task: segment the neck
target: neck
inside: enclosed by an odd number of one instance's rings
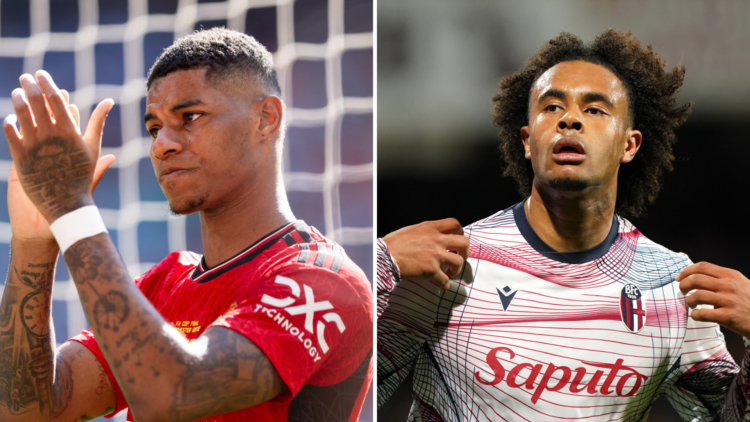
[[[526,213],[529,224],[542,241],[558,252],[571,252],[587,250],[596,246],[605,240],[611,228],[615,208],[616,192],[616,186],[588,188],[580,192],[559,191],[548,187],[539,187],[535,180],[532,189],[532,194],[525,204]]]
[[[236,196],[230,201],[218,207],[204,210],[200,212],[201,232],[204,254],[204,259],[207,266],[211,268],[232,257],[274,230],[294,220],[286,195],[280,170],[277,170],[273,181],[265,183],[258,183],[244,190],[242,194]]]

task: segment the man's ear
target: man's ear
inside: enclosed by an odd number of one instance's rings
[[[260,100],[257,105],[260,117],[258,127],[258,133],[259,141],[263,141],[269,139],[274,139],[281,129],[283,114],[283,105],[281,99],[273,94]]]
[[[626,132],[627,137],[624,144],[624,150],[620,160],[621,163],[628,163],[632,161],[641,145],[642,139],[642,135],[640,131],[631,129]]]
[[[529,127],[527,126],[523,126],[520,131],[521,132],[521,136],[525,151],[525,158],[530,160],[531,158],[530,142],[529,137],[530,137],[529,132]]]

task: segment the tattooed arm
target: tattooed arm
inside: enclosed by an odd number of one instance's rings
[[[65,252],[64,256],[75,281],[87,316],[92,325],[99,344],[127,400],[135,419],[139,421],[191,421],[247,408],[274,398],[284,391],[285,385],[271,363],[259,348],[242,335],[231,330],[219,327],[209,328],[199,339],[190,343],[163,319],[131,280],[108,234],[104,233],[78,242]]]
[[[101,385],[97,360],[91,352],[79,343],[68,343],[55,352],[55,342],[50,307],[55,265],[59,250],[55,243],[22,243],[12,238],[9,271],[0,305],[0,421],[46,421],[58,416],[58,420],[86,420],[109,413],[114,409],[115,399],[111,385]]]
[[[140,421],[170,421],[195,420],[249,407],[276,397],[286,388],[279,375],[260,349],[240,334],[219,327],[208,329],[201,338],[190,344],[164,320],[134,284],[108,233],[104,233],[75,242],[63,255],[75,282],[85,312],[97,337],[97,341],[119,384],[135,418]],[[13,94],[14,105],[23,133],[23,137],[12,127],[4,126],[13,158],[18,165],[19,178],[24,190],[42,216],[51,223],[61,216],[81,207],[92,204],[91,187],[97,153],[75,129],[60,92],[45,71],[37,72],[38,83],[29,75],[21,76],[21,83],[27,95],[28,104],[16,90]],[[45,95],[56,120],[49,119],[44,101]]]
[[[54,329],[51,319],[51,300],[55,266],[59,250],[47,222],[26,195],[21,187],[14,163],[8,177],[8,205],[12,232],[10,265],[0,307],[0,421],[46,421],[52,418],[68,421],[88,420],[114,410],[115,399],[112,388],[106,380],[106,374],[94,355],[79,343],[66,344],[55,351]],[[95,185],[114,160],[114,156],[105,156],[98,160],[94,178]],[[62,91],[64,101],[75,122],[75,131],[79,127],[77,107],[68,104],[67,92]],[[97,148],[100,134],[87,131],[87,136]],[[12,116],[4,123],[4,130],[15,132]],[[96,120],[96,112],[91,121]]]

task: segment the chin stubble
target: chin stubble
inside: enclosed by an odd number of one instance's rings
[[[579,179],[563,178],[557,178],[555,179],[551,179],[549,183],[552,188],[556,190],[563,191],[576,192],[584,190],[588,187],[588,183],[584,180]]]
[[[170,214],[176,216],[190,214],[194,212],[207,201],[208,195],[204,193],[204,195],[193,198],[181,207],[177,208],[171,203],[169,203]]]

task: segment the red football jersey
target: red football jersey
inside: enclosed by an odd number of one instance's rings
[[[173,252],[148,272],[135,280],[139,288],[165,319],[189,340],[195,340],[209,327],[217,326],[229,328],[245,336],[264,352],[290,390],[271,401],[244,410],[204,419],[208,421],[263,421],[310,420],[357,421],[372,377],[373,319],[371,286],[363,272],[348,258],[342,248],[302,222],[295,222],[280,228],[220,265],[207,269],[201,256],[190,252]],[[127,403],[90,329],[71,339],[85,345],[96,355],[108,374],[117,398],[117,408],[108,418],[127,407]],[[198,399],[192,398],[191,402],[177,403],[177,407],[193,407]]]

